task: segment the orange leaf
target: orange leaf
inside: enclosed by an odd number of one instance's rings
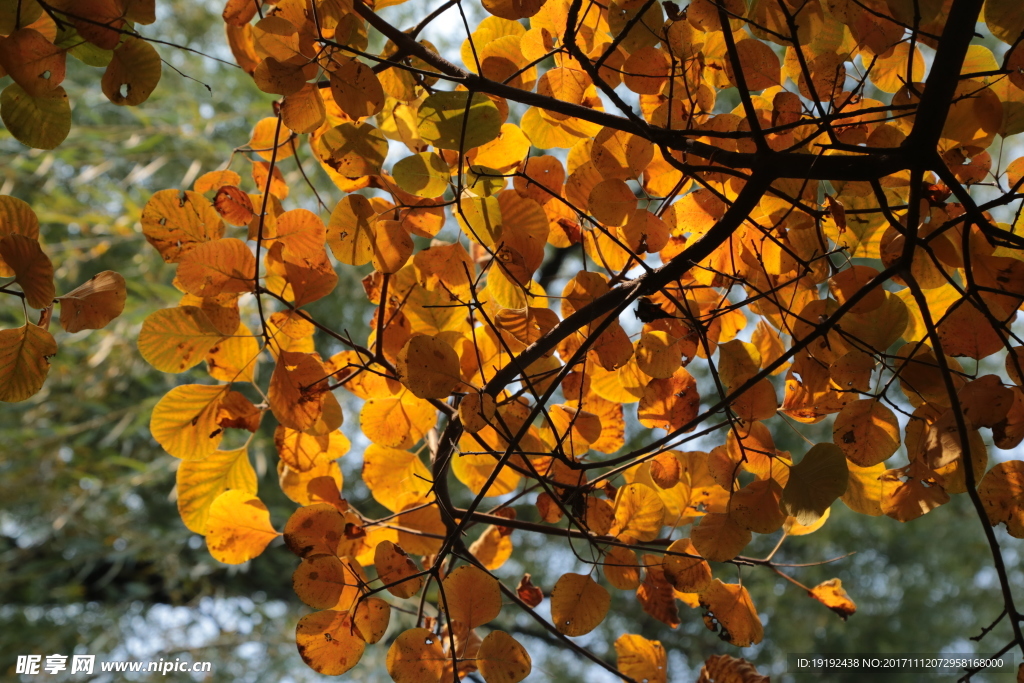
[[[835,578],[821,583],[809,591],[810,595],[841,617],[844,621],[856,611],[856,606],[844,590],[839,579]]]
[[[610,596],[607,590],[598,584],[590,576],[568,572],[559,578],[551,593],[551,622],[559,632],[572,637],[584,635],[592,631],[604,620],[610,606]]]
[[[442,589],[448,617],[454,621],[460,622],[464,628],[472,629],[487,623],[498,617],[501,610],[502,599],[498,581],[484,571],[473,565],[464,565],[457,568],[442,581]]]
[[[268,544],[279,535],[270,524],[269,511],[259,498],[248,492],[239,490],[229,490],[217,496],[210,505],[207,518],[206,537],[207,545],[212,556],[219,561],[229,564],[241,564],[261,554]]]
[[[353,668],[360,660],[367,642],[356,629],[350,613],[341,611],[325,610],[305,615],[299,621],[296,627],[296,641],[299,653],[305,663],[319,673],[326,675],[341,675]]]
[[[101,329],[122,313],[126,299],[126,290],[124,277],[113,271],[103,271],[78,287],[57,299],[60,305],[60,324],[66,332],[72,333],[87,329]]]

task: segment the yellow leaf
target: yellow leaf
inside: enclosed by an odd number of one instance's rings
[[[217,451],[203,460],[187,460],[179,464],[176,476],[177,500],[178,511],[187,528],[196,533],[202,534],[206,532],[208,512],[214,500],[225,490],[235,490],[254,495],[257,491],[257,476],[249,460],[247,448],[241,448],[230,451]]]
[[[222,238],[225,224],[210,202],[201,193],[169,189],[156,192],[149,200],[143,210],[141,217],[143,232],[149,242],[159,251],[165,262],[172,263],[177,262],[181,255],[200,243]]]
[[[389,648],[386,660],[387,671],[395,683],[440,683],[445,664],[449,659],[442,650],[439,637],[426,628],[414,628],[405,631],[398,636]]]
[[[340,499],[339,493],[343,484],[343,476],[336,461],[322,462],[311,470],[304,472],[298,472],[290,469],[283,462],[279,461],[278,466],[279,482],[283,493],[291,500],[302,505],[310,505],[322,502],[337,503]]]
[[[656,491],[644,484],[634,483],[620,488],[616,494],[615,507],[615,521],[610,531],[611,534],[627,541],[647,542],[656,538],[661,528],[664,515],[664,505]]]
[[[357,60],[335,55],[332,62],[329,78],[332,97],[339,108],[352,118],[357,119],[374,115],[380,111],[385,101],[385,94],[376,75],[370,67]]]
[[[572,637],[584,635],[596,628],[604,619],[610,606],[610,596],[607,590],[594,581],[590,576],[572,573],[567,573],[560,577],[551,592],[551,622],[559,632]]]
[[[355,627],[366,642],[372,644],[378,642],[384,635],[390,622],[391,606],[386,601],[375,597],[370,597],[358,602],[353,619]]]
[[[286,94],[282,103],[280,111],[283,125],[297,134],[312,133],[321,127],[326,120],[326,107],[319,86],[315,83],[304,83],[297,91]]]
[[[704,515],[701,519],[699,524],[691,530],[691,539],[695,548],[700,555],[708,560],[722,562],[734,558],[752,539],[751,532],[735,522],[731,516],[727,514],[713,512]]]
[[[426,400],[417,398],[403,387],[398,395],[385,398],[372,398],[366,401],[360,413],[360,425],[365,436],[378,445],[393,448],[405,448],[410,447],[422,438],[434,425],[437,419],[437,410]]]
[[[443,579],[441,590],[444,596],[442,605],[446,605],[446,610],[449,618],[462,624],[463,628],[472,629],[492,621],[500,614],[502,602],[501,593],[498,581],[484,571],[473,565],[464,565],[457,568]]]
[[[685,368],[679,367],[669,379],[652,379],[643,389],[643,393],[638,406],[638,420],[647,428],[661,428],[669,431],[680,430],[698,415],[700,404],[700,397],[697,390],[696,381]]]
[[[379,174],[388,151],[388,142],[381,131],[368,123],[344,123],[329,130],[319,138],[317,153],[322,162],[346,178],[358,178],[363,176]]]
[[[617,659],[617,667],[624,674],[638,681],[645,681],[649,683],[667,683],[667,669],[666,652],[660,641],[646,639],[641,636],[632,634],[622,634],[614,643]]]
[[[348,439],[341,431],[333,430],[327,434],[316,435],[291,429],[280,424],[275,430],[274,441],[279,457],[289,468],[298,472],[304,472],[312,470],[325,462],[334,461],[347,453],[351,444]]]
[[[489,525],[471,546],[469,550],[480,563],[489,570],[494,571],[498,569],[511,557],[513,546],[510,534],[503,533],[499,527]]]
[[[451,176],[451,172],[447,164],[436,152],[423,152],[400,160],[393,166],[393,175],[399,187],[405,191],[416,196],[426,198],[435,198],[441,196],[448,187]]]
[[[443,338],[427,335],[413,335],[398,355],[396,367],[400,381],[418,398],[446,398],[461,382],[461,370],[459,358],[454,349]]]
[[[844,406],[835,419],[833,430],[833,440],[840,448],[849,460],[860,467],[868,467],[883,462],[897,451],[900,444],[900,431],[898,421],[890,409],[873,399],[867,399],[853,402]]]
[[[363,457],[363,480],[376,501],[392,512],[399,512],[409,504],[423,501],[431,490],[433,479],[428,469],[416,455],[407,451],[372,444],[366,448]]]
[[[296,627],[296,641],[299,653],[305,663],[319,673],[326,675],[341,675],[353,668],[360,660],[367,643],[356,629],[351,616],[348,612],[329,610],[324,610],[305,615],[299,621]]]
[[[259,341],[244,324],[240,324],[234,335],[222,339],[208,350],[206,357],[208,373],[215,379],[228,382],[254,382],[254,373],[257,359],[261,351]]]
[[[401,221],[379,220],[374,224],[375,240],[373,244],[372,261],[375,269],[383,273],[396,273],[404,266],[412,254],[414,247],[411,237]]]
[[[122,313],[126,299],[126,290],[124,277],[113,271],[103,271],[73,290],[56,299],[60,305],[60,324],[66,332],[72,333],[87,329],[101,329]]]
[[[279,535],[270,524],[269,511],[259,498],[245,491],[235,490],[227,490],[216,497],[210,506],[207,519],[206,538],[208,548],[212,556],[219,561],[228,564],[241,564],[261,554],[268,544]]]
[[[752,481],[739,490],[734,492],[729,503],[729,515],[737,524],[755,533],[770,534],[779,529],[786,520],[786,515],[780,508],[780,501],[783,491],[781,486],[773,479],[766,479]]]
[[[231,389],[225,385],[200,385],[192,384],[175,387],[162,398],[153,409],[150,425],[151,433],[155,439],[170,455],[187,460],[202,460],[215,452],[223,436],[223,430],[218,423],[220,406]]]
[[[841,617],[844,621],[856,611],[856,605],[849,597],[843,588],[841,582],[837,577],[821,583],[809,591],[810,595]]]
[[[477,653],[477,666],[486,683],[518,683],[527,677],[532,672],[532,661],[529,654],[523,646],[510,635],[502,631],[495,630],[489,633],[483,640]]]
[[[48,331],[30,323],[15,329],[0,330],[0,401],[15,402],[26,400],[41,389],[50,368],[49,358],[57,353],[57,345]]]
[[[193,306],[181,306],[173,308],[159,310],[149,315],[143,323],[138,339],[138,347],[143,358],[155,368],[163,372],[174,373],[184,372],[202,361],[211,348],[224,337],[213,325],[202,310]]]

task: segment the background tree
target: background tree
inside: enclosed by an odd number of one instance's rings
[[[756,576],[793,573],[811,595],[844,615],[855,609],[841,587],[813,568],[783,568],[797,536],[818,528],[839,496],[856,512],[911,520],[964,492],[992,553],[1009,649],[1021,641],[1009,576],[991,522],[1019,535],[1019,473],[1013,460],[988,472],[983,427],[1004,450],[1019,444],[1019,368],[1011,324],[1022,300],[1013,211],[1019,174],[1001,161],[1004,140],[1016,133],[1017,72],[1012,48],[1000,68],[989,48],[971,43],[981,3],[776,5],[599,4],[549,0],[545,3],[484,3],[494,17],[475,25],[461,52],[466,72],[415,38],[464,11],[446,2],[404,34],[400,15],[345,3],[278,3],[264,14],[255,4],[229,3],[225,16],[235,57],[264,90],[283,97],[272,118],[258,122],[247,148],[252,197],[234,170],[200,176],[192,194],[158,192],[141,213],[142,232],[177,269],[182,304],[147,317],[138,339],[143,356],[158,369],[176,373],[206,360],[212,378],[231,384],[177,386],[155,407],[152,431],[160,445],[181,459],[176,492],[182,517],[221,561],[247,561],[277,535],[255,497],[256,471],[243,444],[258,455],[261,414],[273,411],[282,491],[304,506],[285,528],[286,542],[304,558],[294,582],[298,596],[321,611],[299,622],[299,649],[312,668],[337,674],[375,637],[385,589],[432,631],[407,630],[390,644],[387,666],[394,679],[479,668],[487,680],[517,680],[530,660],[512,639],[470,631],[493,618],[518,636],[555,642],[627,679],[666,677],[658,646],[639,638],[573,640],[598,626],[610,605],[606,585],[636,593],[643,610],[671,627],[679,623],[677,600],[705,608],[707,624],[737,646],[761,641]],[[550,620],[524,609],[510,538],[523,558],[529,546],[571,543],[575,560],[539,584],[550,597]],[[360,412],[363,479],[375,503],[363,504],[359,487],[339,499],[340,471],[331,462],[349,447],[337,428],[350,405]],[[365,292],[377,309],[366,343],[337,311],[336,281],[368,263]],[[283,208],[304,178],[324,210],[329,182],[344,193],[325,228],[315,211]],[[131,24],[41,4],[42,9],[106,40]],[[1021,31],[1011,10],[989,1],[984,14],[992,34],[1015,47]],[[785,443],[785,424],[820,422],[837,412],[832,432],[804,429],[814,447]],[[301,160],[305,133],[321,171],[279,173],[288,156]],[[502,600],[518,602],[537,627],[499,611]],[[254,248],[226,234],[221,218],[247,229]],[[910,465],[884,468],[903,441]],[[388,139],[409,149],[390,165]],[[357,398],[338,402],[333,392],[344,387]],[[418,568],[394,544],[422,557]],[[965,371],[955,356],[979,361]]]

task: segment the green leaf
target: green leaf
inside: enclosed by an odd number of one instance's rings
[[[30,95],[16,83],[11,83],[0,94],[0,118],[14,137],[27,146],[39,149],[54,149],[66,139],[71,127],[71,109],[67,94],[63,87],[58,86],[44,96],[34,97]]]
[[[791,468],[789,479],[784,490],[781,505],[784,512],[796,518],[799,523],[806,526],[812,524],[820,518],[836,499],[846,492],[849,475],[848,467],[844,453],[839,447],[831,443],[819,443],[811,448],[799,463]]]
[[[461,149],[465,151],[484,144],[498,137],[501,131],[502,118],[498,109],[488,97],[475,92],[470,100],[467,92],[449,91],[436,93],[426,98],[419,109],[418,132],[421,138],[439,149],[457,150]]]

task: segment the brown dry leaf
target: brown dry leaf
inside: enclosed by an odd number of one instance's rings
[[[707,658],[696,683],[770,683],[769,677],[760,675],[752,664],[744,659],[732,657],[728,655],[714,655]]]
[[[987,473],[978,485],[978,492],[984,505],[989,523],[994,526],[1000,523],[1005,523],[1009,534],[1017,538],[1024,538],[1024,462],[1016,459],[997,464]]]
[[[25,300],[31,308],[44,309],[52,305],[55,297],[54,272],[53,266],[49,258],[43,251],[38,241],[20,234],[15,233],[0,238],[0,257],[6,265],[14,271],[15,282],[20,286],[25,295]]]
[[[60,306],[60,324],[66,332],[72,333],[87,329],[101,329],[122,313],[127,296],[124,277],[113,271],[103,271],[73,290],[56,299]]]
[[[544,598],[543,592],[537,587],[532,584],[531,578],[530,574],[524,574],[517,587],[517,594],[522,601],[533,609],[542,602]]]

